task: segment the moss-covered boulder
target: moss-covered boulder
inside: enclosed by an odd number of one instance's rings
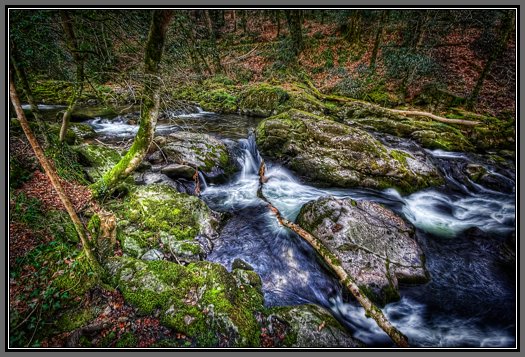
[[[247,88],[240,94],[239,105],[240,113],[253,116],[267,117],[276,114],[282,110],[278,109],[289,99],[289,95],[282,87],[270,85],[266,83],[258,83]]]
[[[256,273],[244,270],[240,276],[237,271],[229,273],[222,265],[205,261],[193,263],[185,266],[166,261],[144,261],[126,257],[117,257],[108,261],[108,269],[115,283],[122,292],[126,301],[138,308],[141,313],[158,315],[162,324],[193,339],[193,347],[257,347],[260,343],[260,330],[255,314],[263,309],[263,298],[260,288],[260,279]]]
[[[95,182],[100,178],[120,161],[121,157],[118,151],[107,146],[91,144],[82,144],[73,148],[78,155],[79,161],[85,168],[87,175],[91,182]]]
[[[164,137],[158,137],[154,139],[160,149],[154,152],[149,156],[149,160],[154,163],[158,163],[165,162],[165,158],[171,163],[188,166],[201,171],[208,180],[220,180],[224,178],[235,170],[230,161],[227,147],[219,140],[207,134],[182,132],[177,132]]]
[[[336,109],[336,116],[338,120],[349,125],[356,125],[366,130],[394,135],[400,137],[412,139],[419,143],[423,147],[431,149],[440,149],[450,151],[472,151],[476,148],[461,130],[451,125],[422,118],[407,117],[390,112],[387,110],[378,106],[358,101],[354,102],[350,102]]]
[[[125,254],[139,259],[143,254],[152,249],[159,249],[165,256],[187,261],[196,260],[205,258],[208,249],[205,241],[202,240],[202,236],[212,239],[216,237],[219,223],[219,214],[210,210],[204,202],[197,197],[178,192],[170,186],[159,184],[134,187],[120,205],[114,209],[119,217],[119,237]]]
[[[89,139],[95,138],[97,134],[96,133],[93,128],[89,125],[84,123],[72,123],[70,127],[70,130],[76,135],[77,139],[77,141],[81,141]]]
[[[412,192],[428,186],[440,184],[444,181],[438,171],[425,157],[417,156],[404,151],[387,148],[366,131],[336,122],[327,118],[296,110],[289,111],[262,121],[259,125],[256,132],[258,146],[263,154],[280,159],[297,172],[315,180],[341,187],[356,187],[383,188],[394,187],[403,192]]]
[[[204,110],[219,113],[236,113],[238,108],[237,102],[238,100],[236,96],[229,91],[222,88],[203,91],[197,97],[198,103]]]
[[[304,348],[313,347],[326,347],[331,348],[344,347],[348,348],[357,347],[364,347],[363,343],[351,337],[345,328],[329,313],[321,307],[311,304],[272,308],[267,320],[269,324],[268,330],[273,330],[284,329],[284,338],[278,347],[300,347]]]
[[[303,206],[297,218],[297,223],[318,238],[331,253],[339,260],[342,267],[355,281],[369,298],[380,304],[385,304],[399,298],[398,287],[398,282],[419,283],[428,281],[423,254],[414,237],[414,228],[390,210],[377,203],[366,201],[355,201],[351,199],[338,199],[331,197],[325,197],[308,203]]]

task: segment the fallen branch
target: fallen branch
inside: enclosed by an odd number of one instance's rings
[[[339,102],[344,103],[355,102],[359,102],[371,106],[379,108],[386,111],[404,116],[424,116],[436,121],[445,123],[450,124],[456,124],[468,126],[474,126],[480,124],[480,121],[475,121],[458,119],[454,119],[442,117],[428,112],[411,110],[403,110],[393,109],[387,108],[357,100],[349,98],[344,97],[327,95],[323,94],[309,81],[305,80],[306,83],[311,90],[312,90],[315,97],[320,100],[325,100]]]
[[[366,314],[374,319],[380,328],[384,330],[396,345],[400,347],[409,347],[408,341],[407,337],[391,324],[379,308],[372,303],[365,294],[363,294],[354,280],[341,266],[337,258],[324,246],[320,240],[296,224],[288,220],[282,216],[278,209],[269,202],[264,195],[263,190],[263,186],[267,179],[265,175],[265,164],[262,160],[259,170],[259,187],[257,193],[258,197],[265,201],[268,205],[269,209],[274,213],[279,223],[284,226],[292,230],[309,243],[333,270],[341,281],[355,297],[365,310]]]
[[[453,119],[441,117],[428,112],[418,111],[401,110],[384,108],[384,109],[393,113],[399,114],[405,116],[423,116],[428,117],[436,121],[437,121],[449,124],[457,124],[471,126],[479,125],[480,121],[474,121],[458,119]]]

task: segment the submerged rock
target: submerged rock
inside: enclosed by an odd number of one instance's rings
[[[339,259],[343,268],[352,277],[368,297],[382,305],[399,298],[398,289],[398,282],[419,283],[426,282],[428,278],[424,263],[424,256],[414,237],[414,228],[390,210],[376,203],[367,201],[355,201],[351,199],[338,199],[331,197],[325,197],[308,203],[303,206],[297,219],[298,224],[318,238],[332,254]]]
[[[256,134],[259,148],[263,154],[280,159],[287,165],[299,173],[316,180],[340,187],[359,187],[382,188],[395,187],[404,192],[412,192],[428,186],[440,184],[444,181],[431,162],[401,150],[389,149],[371,135],[363,130],[339,123],[327,118],[296,110],[291,110],[285,113],[266,119],[259,124]]]
[[[267,319],[269,323],[269,330],[283,329],[280,325],[284,325],[284,330],[285,337],[282,343],[283,347],[363,347],[363,343],[351,337],[342,325],[331,315],[326,310],[316,305],[308,304],[298,306],[273,308]]]
[[[142,314],[154,314],[160,318],[162,324],[191,338],[193,346],[204,347],[256,347],[260,345],[260,329],[255,316],[256,312],[263,311],[263,297],[260,288],[260,279],[256,273],[245,270],[240,278],[236,271],[230,273],[220,264],[205,261],[193,263],[185,266],[166,261],[146,261],[125,257],[115,257],[108,262],[107,268],[114,281],[122,292],[126,301],[136,307]]]
[[[221,178],[232,171],[227,148],[221,141],[207,134],[181,132],[177,132],[165,137],[156,137],[155,141],[161,150],[153,152],[149,157],[149,160],[154,163],[160,163],[165,161],[164,156],[171,163],[182,165],[177,168],[177,174],[189,175],[189,171],[188,167],[193,169],[193,175],[196,169],[202,172],[206,178],[212,180]],[[162,150],[163,155],[159,153]]]

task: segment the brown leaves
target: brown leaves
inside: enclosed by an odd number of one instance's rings
[[[52,209],[65,210],[65,209],[58,195],[52,186],[47,176],[43,173],[39,171],[35,171],[31,180],[25,183],[19,191],[24,192],[27,196],[39,199],[47,209]],[[88,188],[79,184],[61,179],[61,182],[67,195],[68,195],[72,202],[76,211],[79,211],[87,205],[91,199],[91,193]]]

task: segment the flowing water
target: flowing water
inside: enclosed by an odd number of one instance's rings
[[[515,233],[515,192],[501,192],[478,185],[459,173],[464,165],[478,160],[465,154],[435,151],[428,153],[445,176],[447,184],[441,187],[423,190],[404,197],[392,189],[382,191],[353,189],[320,188],[304,182],[294,174],[277,163],[266,161],[268,182],[264,186],[264,195],[289,219],[293,221],[304,203],[322,196],[350,197],[356,200],[371,200],[384,204],[414,224],[418,241],[426,257],[426,265],[432,279],[428,284],[401,287],[401,300],[384,306],[384,311],[390,321],[409,337],[411,345],[427,347],[511,347],[515,344],[516,306],[514,277],[500,264],[497,253],[505,241]],[[265,303],[269,306],[315,303],[326,308],[359,339],[371,346],[391,346],[390,340],[364,312],[333,276],[310,246],[294,233],[280,226],[261,200],[257,198],[258,178],[257,173],[261,159],[252,132],[257,123],[257,119],[233,115],[225,116],[201,111],[190,115],[175,115],[165,122],[160,122],[157,129],[159,134],[182,130],[206,132],[223,139],[231,150],[240,170],[228,183],[217,185],[206,185],[203,176],[201,180],[202,197],[213,210],[232,213],[207,259],[225,265],[229,270],[235,258],[239,258],[249,263],[262,278]],[[99,134],[107,139],[131,137],[138,128],[121,118],[110,120],[96,118],[89,122]],[[513,173],[497,172],[493,171],[514,186]]]

